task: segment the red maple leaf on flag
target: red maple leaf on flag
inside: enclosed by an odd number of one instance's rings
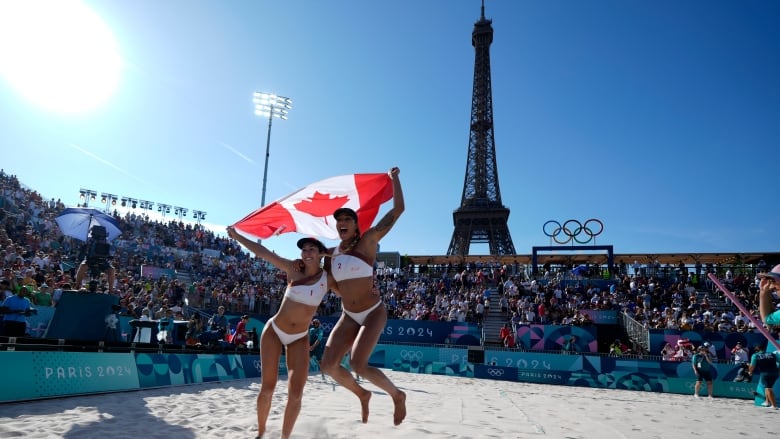
[[[294,204],[294,207],[299,211],[307,213],[315,217],[324,217],[327,224],[327,218],[337,209],[345,205],[349,200],[349,196],[339,196],[331,198],[329,194],[322,193],[316,190],[313,196]]]

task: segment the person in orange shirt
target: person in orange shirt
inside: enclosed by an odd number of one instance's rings
[[[514,344],[514,339],[511,328],[510,329],[509,323],[504,323],[503,327],[501,328],[499,333],[499,337],[504,345],[505,347],[509,343],[506,339],[512,339],[512,344]]]

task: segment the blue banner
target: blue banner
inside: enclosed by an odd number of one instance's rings
[[[706,341],[714,345],[717,355],[719,359],[731,359],[731,350],[735,347],[737,343],[741,343],[746,348],[751,348],[756,345],[766,345],[766,339],[761,333],[755,332],[711,332],[685,331],[666,329],[650,329],[650,353],[654,355],[661,355],[661,352],[667,343],[676,348],[678,340],[687,340],[695,346],[699,346]]]
[[[441,322],[410,320],[401,320],[393,319],[388,321],[380,338],[380,342],[399,342],[429,344],[444,344],[447,340],[453,331],[454,322]]]
[[[389,319],[380,337],[379,343],[404,343],[468,345],[477,346],[482,344],[479,325],[462,322],[448,322],[395,319]],[[341,315],[318,317],[326,339]]]
[[[585,326],[557,325],[518,325],[516,332],[516,341],[518,348],[529,350],[549,351],[554,350],[562,351],[566,341],[575,336],[574,351],[580,353],[593,353],[598,352],[598,343],[597,332],[598,328],[594,325]]]
[[[260,377],[260,362],[257,353],[250,355],[194,353],[109,353],[1,351],[0,362],[15,373],[0,374],[0,402],[5,402],[93,393],[233,380]],[[379,344],[373,351],[369,361],[372,366],[413,373],[434,374],[611,389],[691,394],[695,378],[690,363],[683,363],[581,354],[572,355],[502,350],[486,350],[484,363],[475,364],[468,361],[468,347],[446,347]],[[719,363],[714,365],[714,393],[716,397],[752,399],[757,383],[734,382],[739,365]],[[280,375],[286,374],[283,356],[280,360]]]
[[[518,369],[513,367],[489,366],[488,365],[476,364],[474,367],[474,377],[476,378],[496,380],[516,382],[518,379]]]

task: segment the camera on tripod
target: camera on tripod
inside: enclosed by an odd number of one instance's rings
[[[105,227],[100,225],[93,225],[90,230],[86,246],[86,252],[84,261],[81,266],[85,268],[81,275],[77,274],[77,282],[88,272],[90,279],[88,285],[88,291],[93,292],[97,292],[98,282],[98,278],[101,273],[109,271],[111,268],[109,261],[110,257],[110,250],[111,246],[107,239],[108,235]]]
[[[92,272],[98,274],[104,271],[108,268],[108,261],[110,257],[110,245],[107,240],[107,232],[105,226],[95,225],[90,228],[90,238],[89,236],[86,258],[87,264]]]

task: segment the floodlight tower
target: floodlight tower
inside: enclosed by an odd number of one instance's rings
[[[264,92],[255,92],[253,99],[255,106],[255,114],[259,116],[268,117],[268,123],[264,170],[263,177],[261,199],[261,207],[265,205],[268,164],[270,152],[270,144],[272,121],[275,117],[286,121],[288,112],[292,107],[292,102],[290,98]]]

